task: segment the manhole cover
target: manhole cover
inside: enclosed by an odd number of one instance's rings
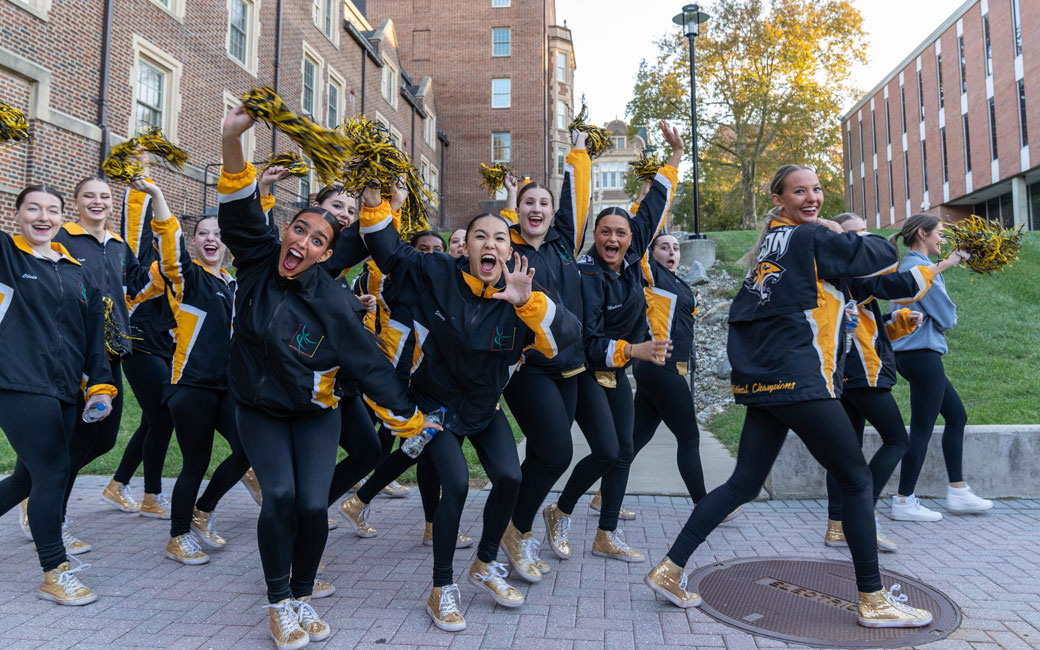
[[[961,614],[955,603],[939,591],[906,576],[882,570],[882,581],[886,589],[898,583],[911,605],[933,613],[933,624],[922,628],[865,628],[856,623],[858,592],[851,563],[798,558],[749,558],[731,560],[696,570],[690,576],[688,588],[703,597],[702,611],[722,622],[757,635],[813,646],[868,647],[893,648],[923,644],[945,638],[960,626]]]

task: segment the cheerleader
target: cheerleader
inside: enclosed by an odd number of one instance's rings
[[[444,241],[441,236],[430,230],[424,230],[413,235],[410,241],[411,246],[421,253],[445,253],[445,248]]]
[[[901,305],[917,302],[931,288],[934,276],[961,262],[964,255],[957,253],[931,266],[915,266],[901,272],[883,275],[877,278],[852,280],[846,284],[850,299],[846,307],[846,317],[857,323],[854,330],[846,334],[842,404],[861,444],[865,423],[868,419],[881,436],[882,445],[869,462],[873,486],[873,499],[875,506],[882,490],[908,447],[908,440],[902,416],[891,394],[891,388],[896,382],[892,342],[912,332],[922,321],[922,313],[905,308],[893,312],[889,320],[883,316],[877,301],[883,299]],[[825,546],[846,546],[841,519],[841,491],[835,479],[828,474],[828,519]],[[862,218],[852,213],[843,213],[833,219],[847,232],[859,232],[867,229]],[[875,512],[878,550],[889,552],[897,551],[897,545],[885,535]]]
[[[924,316],[920,327],[912,333],[894,342],[896,369],[910,384],[910,417],[909,448],[903,457],[897,494],[892,498],[891,519],[907,521],[939,521],[942,515],[921,505],[914,493],[937,417],[941,413],[945,422],[942,445],[949,483],[946,492],[946,508],[950,513],[979,513],[993,507],[992,501],[978,497],[963,480],[963,437],[967,416],[959,395],[945,374],[942,358],[948,351],[945,333],[957,325],[956,306],[948,296],[944,278],[938,274],[932,289],[916,304]],[[939,256],[941,244],[945,243],[942,224],[937,217],[923,213],[908,217],[900,232],[891,236],[892,243],[896,245],[900,237],[909,249],[900,264],[900,270],[931,263],[930,257]],[[968,253],[954,250],[953,256],[965,257]]]
[[[896,267],[896,252],[883,238],[867,233],[844,233],[837,223],[816,218],[824,198],[818,178],[810,168],[790,164],[778,169],[769,186],[775,208],[765,222],[759,241],[749,255],[752,265],[731,306],[728,348],[735,401],[748,405],[735,470],[726,483],[706,495],[697,505],[665,558],[644,578],[647,586],[681,608],[700,605],[700,596],[687,591],[683,568],[693,551],[728,514],[757,495],[780,450],[789,429],[797,433],[814,457],[836,478],[843,494],[843,521],[859,591],[858,622],[867,627],[919,627],[932,622],[931,613],[904,605],[905,597],[883,590],[877,559],[876,533],[872,513],[871,476],[851,425],[839,401],[842,385],[842,280],[886,274]]]
[[[15,199],[15,222],[20,234],[13,237],[0,231],[0,343],[6,352],[0,368],[0,426],[19,459],[15,472],[0,483],[0,513],[5,513],[28,496],[28,518],[44,578],[37,597],[63,605],[83,605],[96,601],[97,595],[81,583],[77,574],[90,565],[71,567],[63,539],[62,504],[70,472],[68,444],[81,412],[101,409],[101,420],[111,417],[113,398],[117,393],[105,349],[101,297],[87,277],[84,268],[54,237],[60,228],[64,211],[63,195],[45,185],[31,185],[20,192]],[[81,392],[81,377],[87,387]]]
[[[389,274],[404,303],[409,304],[416,333],[416,362],[411,374],[410,393],[426,412],[444,407],[444,432],[434,436],[422,451],[434,463],[443,493],[433,521],[433,586],[426,607],[436,627],[450,631],[464,630],[465,624],[452,565],[462,508],[468,491],[468,472],[461,439],[468,436],[492,484],[484,511],[484,524],[476,558],[467,573],[469,583],[488,593],[498,604],[512,608],[523,604],[523,594],[505,581],[508,569],[496,560],[498,547],[513,510],[521,476],[514,438],[504,414],[496,407],[503,388],[527,348],[532,347],[550,358],[576,340],[580,331],[576,317],[542,293],[531,290],[533,273],[525,259],[514,253],[512,271],[507,266],[511,249],[507,220],[489,213],[473,218],[466,229],[466,257],[456,260],[438,254],[422,255],[402,242],[392,224],[391,204],[381,199],[377,188],[365,191],[360,221],[366,244],[378,266]],[[353,515],[368,505],[363,490],[378,489],[416,462],[399,449],[382,462],[362,490],[344,504]],[[394,199],[403,204],[404,184],[395,183]]]
[[[592,554],[632,562],[643,562],[645,557],[626,543],[617,523],[633,455],[633,395],[625,370],[632,360],[639,359],[658,365],[665,365],[673,345],[669,339],[644,341],[646,326],[646,305],[640,261],[666,218],[677,181],[677,166],[682,158],[683,143],[678,131],[662,121],[658,126],[673,152],[667,164],[660,169],[635,216],[621,208],[608,208],[598,213],[594,226],[595,246],[580,265],[585,357],[591,373],[578,374],[578,401],[576,419],[592,451],[575,466],[557,503],[548,507],[546,520],[564,533],[569,529],[571,513],[578,500],[596,481],[602,478],[602,506]]]
[[[125,195],[121,231],[122,238],[135,253],[140,264],[151,271],[161,281],[153,283],[154,291],[143,291],[129,310],[133,353],[123,361],[126,378],[142,411],[141,422],[124,449],[121,461],[112,479],[101,495],[102,500],[124,512],[138,513],[142,516],[165,519],[170,519],[170,501],[162,492],[162,471],[170,438],[173,431],[173,421],[163,400],[164,385],[168,384],[173,346],[171,331],[177,326],[157,265],[152,269],[158,258],[151,231],[153,207],[150,194],[128,187]],[[128,483],[142,461],[144,465],[144,495],[142,503],[136,501]]]
[[[514,572],[528,582],[538,582],[551,566],[538,557],[539,542],[532,534],[533,522],[550,490],[570,465],[572,454],[571,432],[578,396],[578,375],[585,371],[585,353],[579,340],[550,359],[532,350],[505,388],[504,397],[526,440],[526,456],[521,466],[522,481],[510,523],[502,539],[501,547]],[[591,162],[585,147],[586,133],[576,131],[572,133],[574,147],[567,157],[559,205],[554,214],[554,197],[548,187],[531,181],[517,192],[516,179],[509,175],[506,180],[507,208],[515,207],[510,234],[514,250],[527,258],[530,265],[538,270],[538,284],[540,289],[556,297],[570,309],[581,311],[581,279],[575,259],[582,247],[591,189]],[[547,540],[558,557],[565,559],[571,555],[566,531],[557,507],[549,506],[543,512]]]
[[[270,632],[277,647],[294,648],[329,637],[331,630],[308,603],[328,534],[326,511],[340,433],[339,380],[357,381],[374,411],[392,428],[410,436],[429,426],[395,379],[394,372],[355,315],[358,303],[317,265],[331,256],[340,224],[325,208],[306,207],[280,229],[280,240],[268,228],[257,189],[255,168],[244,160],[240,136],[255,124],[240,106],[230,110],[222,129],[223,166],[219,186],[219,224],[221,239],[234,256],[237,271],[232,340],[229,347],[228,384],[237,406],[236,419],[241,440],[262,489],[262,505],[257,527],[258,544],[268,590]]]
[[[457,229],[451,233],[449,240],[449,246],[448,251],[451,257],[458,258],[464,254],[465,246],[465,229]]]

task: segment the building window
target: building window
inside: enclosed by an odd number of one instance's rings
[[[183,21],[185,0],[152,0],[153,3],[165,11],[178,21]],[[15,4],[24,5],[22,4],[35,5],[43,5],[49,8],[52,3],[51,0],[16,0]]]
[[[333,31],[335,0],[313,0],[313,17],[314,25],[324,34],[331,39],[333,36]]]
[[[231,0],[229,23],[228,51],[232,58],[244,65],[247,65],[247,51],[250,4],[244,0]]]
[[[905,194],[905,198],[908,202],[911,198],[910,191],[910,186],[909,163],[908,152],[904,151],[904,172]]]
[[[875,210],[875,214],[879,214],[880,212],[879,192],[878,181],[878,176],[876,168],[874,171],[874,178]]]
[[[511,0],[492,0],[492,8],[509,7],[511,4]]]
[[[927,167],[927,161],[926,144],[924,140],[921,141],[922,163],[923,189],[926,194],[929,190]]]
[[[885,103],[885,120],[886,140],[886,144],[889,145],[891,144],[891,137],[890,116],[889,101],[886,96]]]
[[[302,95],[302,107],[305,114],[313,116],[315,112],[316,102],[316,89],[318,78],[318,74],[319,64],[306,55],[303,60],[303,75],[302,82],[303,86]]]
[[[990,97],[988,101],[989,109],[989,121],[991,152],[991,160],[998,160],[997,134],[995,112],[995,105],[994,98]]]
[[[557,105],[557,129],[566,130],[569,125],[567,106],[565,102],[561,100],[558,100]]]
[[[494,132],[492,135],[492,162],[496,163],[503,162],[511,162],[511,134],[508,132]]]
[[[871,116],[872,138],[872,152],[875,156],[877,154],[876,131],[876,121],[875,110],[871,108]]]
[[[626,148],[626,136],[612,136],[613,143],[614,149],[622,149]]]
[[[511,105],[511,79],[506,78],[502,79],[492,79],[492,97],[491,108],[509,108]]]
[[[1015,56],[1019,56],[1022,52],[1020,20],[1021,14],[1019,0],[1011,0],[1011,4],[1013,27],[1013,33]]]
[[[439,192],[440,188],[439,181],[439,171],[436,166],[431,166],[430,173],[429,188],[433,197],[430,202],[431,204],[435,206],[439,204]]]
[[[341,121],[341,105],[343,94],[343,84],[338,80],[333,78],[330,72],[330,77],[328,87],[327,112],[328,124],[329,128],[334,128],[338,126]]]
[[[890,207],[894,207],[894,196],[893,175],[892,170],[891,161],[889,161],[888,168],[888,179],[890,194]]]
[[[424,122],[424,138],[427,144],[436,152],[436,135],[437,131],[436,126],[436,117],[429,113]]]
[[[566,82],[567,77],[566,76],[569,56],[566,52],[557,52],[557,80],[561,82]]]
[[[862,121],[860,118],[858,121],[858,129],[860,152],[861,154],[860,161],[862,164],[865,160],[865,153],[863,135],[863,126]]]
[[[243,153],[246,160],[252,160],[255,151],[256,129],[248,129],[241,137]],[[224,118],[226,118],[227,114],[234,108],[241,104],[241,100],[233,94],[225,90],[223,94],[224,104]]]
[[[381,88],[383,98],[390,106],[396,110],[398,106],[398,73],[396,68],[388,61],[384,59]]]
[[[917,70],[917,77],[919,96],[919,107],[920,121],[924,121],[925,113],[924,105],[923,88],[923,79],[921,70]]]
[[[988,13],[983,16],[984,48],[985,46],[985,64],[986,76],[988,77],[992,75],[992,66],[991,43]]]
[[[936,54],[937,75],[938,87],[938,103],[941,110],[944,106],[944,93],[943,78],[941,54]]]
[[[180,95],[179,86],[183,68],[181,63],[160,49],[134,34],[132,38],[133,58],[129,82],[133,91],[132,106],[129,116],[127,131],[131,138],[144,130],[154,127],[161,128],[168,139],[173,143],[177,143],[177,114],[180,108]]]
[[[52,4],[52,0],[8,0],[16,6],[24,10],[40,19],[45,21],[49,20],[49,14]]]
[[[165,99],[166,72],[149,62],[142,60],[138,63],[137,86],[136,117],[136,132],[142,132],[154,127],[163,128]]]
[[[305,207],[310,204],[311,189],[313,184],[314,174],[313,169],[310,169],[306,175],[300,177],[300,190],[299,190],[301,201],[300,207]]]
[[[907,131],[906,122],[905,94],[904,85],[900,83],[900,101],[901,119],[902,133],[905,135]]]
[[[1020,145],[1025,148],[1028,144],[1027,116],[1026,109],[1026,99],[1024,83],[1024,78],[1017,81],[1018,93],[1019,114],[1020,124]]]
[[[958,36],[958,45],[960,68],[960,86],[962,94],[966,93],[966,62],[964,48],[964,41],[963,36]]]
[[[492,56],[511,56],[511,28],[492,28]]]
[[[964,139],[966,173],[970,173],[972,170],[970,137],[968,116],[965,112],[962,116],[963,133]]]
[[[424,158],[422,158],[420,164],[420,179],[423,186],[429,189],[429,172],[430,166],[428,161]]]
[[[948,162],[946,140],[946,132],[945,127],[940,127],[940,148],[941,154],[942,174],[943,182],[947,183],[949,179],[948,176]]]
[[[389,127],[390,137],[393,144],[399,149],[403,149],[403,137],[401,133],[398,129],[392,126]]]
[[[566,150],[562,148],[558,148],[556,155],[557,171],[557,175],[563,176],[565,172],[566,160]]]

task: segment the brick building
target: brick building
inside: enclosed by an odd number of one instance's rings
[[[491,200],[479,186],[479,163],[504,162],[539,182],[561,184],[560,159],[570,145],[566,129],[574,113],[573,78],[575,63],[570,30],[557,24],[553,0],[366,0],[368,15],[374,19],[392,18],[399,31],[404,62],[415,73],[435,77],[442,99],[438,117],[451,136],[451,146],[447,149],[445,170],[452,180],[445,186],[446,226],[459,226],[479,211],[495,210],[503,204]]]
[[[871,227],[897,225],[912,213],[926,211],[950,220],[974,214],[1040,230],[1040,40],[1025,37],[1040,31],[1040,5],[1032,0],[968,0],[877,86],[861,98],[841,122],[847,208],[864,216]]]
[[[326,125],[335,125],[359,111],[387,125],[403,150],[411,154],[426,183],[436,190],[441,184],[446,135],[438,129],[433,80],[409,75],[402,65],[392,22],[370,23],[361,7],[349,0],[220,0],[0,0],[0,98],[27,113],[33,140],[0,151],[0,227],[10,231],[14,196],[27,184],[43,181],[69,193],[78,179],[97,173],[108,149],[148,126],[161,126],[168,138],[192,157],[184,172],[154,171],[175,213],[194,216],[216,209],[215,184],[220,162],[219,128],[225,113],[247,89],[272,86],[292,109]],[[272,151],[296,150],[287,137],[259,124],[246,138],[247,158],[264,161]],[[276,189],[282,217],[319,190],[313,177],[287,180]],[[438,199],[429,206],[434,223],[442,206]],[[123,187],[113,186],[118,206]]]

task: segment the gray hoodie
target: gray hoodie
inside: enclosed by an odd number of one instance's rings
[[[944,333],[957,325],[956,306],[948,296],[944,279],[941,274],[936,274],[931,288],[919,301],[907,306],[922,313],[924,317],[920,326],[912,333],[892,342],[894,352],[928,349],[944,354],[949,350]],[[920,265],[930,266],[932,262],[927,256],[912,250],[906,253],[899,266],[899,271],[903,271],[912,267]]]

